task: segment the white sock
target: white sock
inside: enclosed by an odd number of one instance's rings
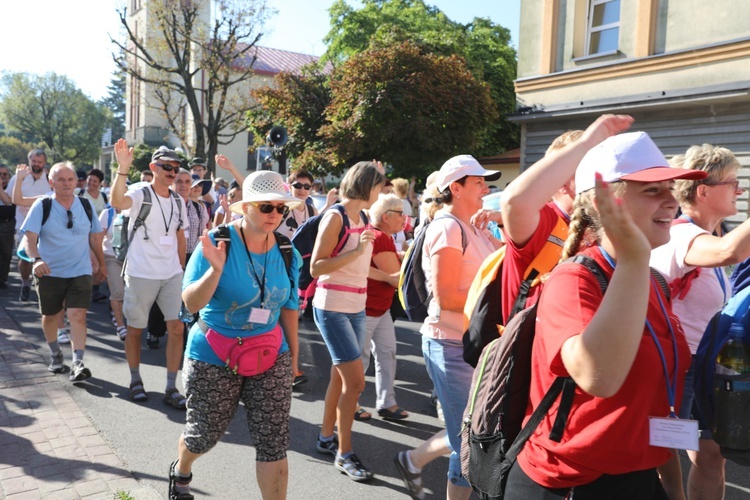
[[[410,452],[407,451],[406,456],[406,463],[407,467],[411,473],[416,474],[420,474],[422,469],[415,466],[411,460],[410,456]]]

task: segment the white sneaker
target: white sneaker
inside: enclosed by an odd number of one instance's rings
[[[61,344],[70,344],[70,340],[68,332],[64,329],[58,329],[58,343]]]

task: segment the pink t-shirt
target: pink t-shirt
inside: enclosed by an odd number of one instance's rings
[[[462,265],[460,275],[455,277],[459,289],[468,291],[476,274],[485,258],[494,251],[494,247],[488,238],[479,230],[439,211],[427,228],[424,242],[422,263],[428,290],[432,289],[433,284],[431,264],[431,257],[443,248],[452,248],[462,251],[462,226],[468,243],[463,255]],[[462,340],[464,331],[464,319],[462,311],[448,311],[440,310],[433,296],[428,307],[428,316],[425,320],[420,330],[422,334],[432,338],[441,339]]]
[[[328,289],[321,286],[323,284],[341,285],[349,287],[366,289],[373,246],[370,243],[364,253],[355,260],[330,274],[320,276],[313,300],[313,306],[319,309],[330,311],[346,313],[356,313],[365,309],[367,293],[357,293],[346,291]],[[339,255],[355,249],[359,243],[359,234],[355,232],[350,234]],[[326,220],[332,216],[341,217],[340,213],[336,210],[328,210],[321,221],[321,227],[325,224]],[[350,230],[362,230],[366,227],[361,219],[359,224],[354,224],[350,217]]]
[[[731,295],[731,286],[722,268],[702,268],[700,274],[692,281],[690,289],[684,299],[672,298],[672,310],[680,320],[692,354],[695,353],[706,327],[711,319],[724,305]],[[670,228],[670,242],[653,250],[650,259],[650,265],[664,275],[669,283],[683,276],[696,267],[686,265],[685,258],[691,244],[696,237],[709,232],[692,223],[688,222],[674,225]]]

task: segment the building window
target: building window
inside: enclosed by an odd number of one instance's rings
[[[587,56],[616,51],[618,49],[620,18],[620,0],[590,0],[586,49]]]

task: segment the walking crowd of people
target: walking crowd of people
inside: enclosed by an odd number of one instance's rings
[[[468,499],[473,489],[461,470],[461,432],[475,368],[464,360],[465,305],[471,285],[487,256],[505,247],[498,307],[506,321],[517,312],[519,293],[527,294],[521,306],[537,306],[527,420],[557,377],[570,377],[576,384],[562,440],[549,439],[560,404],[552,406],[507,472],[506,499],[718,499],[724,497],[724,459],[693,405],[692,359],[707,323],[732,297],[725,267],[750,258],[750,220],[729,231],[722,221],[737,214],[739,160],[728,149],[706,144],[693,146],[669,161],[645,132],[631,132],[632,117],[604,114],[584,130],[565,132],[550,145],[545,156],[505,187],[499,212],[483,209],[483,198],[500,175],[466,154],[451,158],[429,177],[420,199],[415,195],[415,179],[390,179],[378,160],[351,165],[336,188],[326,191],[310,172],[295,170],[285,179],[273,170],[243,174],[222,154],[214,163],[233,177],[230,185],[206,177],[208,162],[200,157],[187,162],[165,145],[155,151],[139,182],[129,184],[134,152],[123,138],[115,144],[116,167],[108,194],[102,188],[105,177],[102,171],[77,172],[69,161],[48,166],[44,150],[29,151],[28,162],[12,171],[0,163],[0,287],[6,289],[11,260],[17,253],[22,301],[29,301],[35,284],[51,373],[66,371],[61,344],[71,343],[70,381],[77,383],[94,376],[84,362],[90,301],[109,300],[115,332],[122,340],[129,373],[121,385],[134,404],[149,399],[140,370],[143,336],[150,348],[166,336],[164,404],[185,412],[185,424],[169,474],[169,499],[189,500],[193,464],[222,438],[242,401],[256,455],[256,478],[263,499],[286,498],[292,388],[307,381],[300,367],[298,321],[309,313],[324,342],[332,361],[315,449],[333,457],[333,467],[356,482],[372,480],[365,453],[355,453],[352,423],[374,417],[358,403],[372,355],[374,361],[376,414],[390,421],[409,419],[396,390],[397,348],[393,309],[406,252],[417,234],[424,232],[421,263],[429,296],[421,332],[422,357],[446,426],[416,448],[399,452],[393,461],[411,498],[426,498],[421,471],[439,457],[448,456],[445,498]],[[668,416],[685,425],[696,419],[701,437],[689,452],[686,492],[677,449],[651,420]],[[527,271],[558,227],[569,236],[558,244],[559,264],[525,290]],[[309,256],[295,249],[295,236],[313,224],[317,229]],[[300,275],[306,271],[315,281],[313,299],[301,298]],[[590,259],[607,281],[606,294],[597,278],[571,257]],[[326,205],[316,209],[310,195],[317,188]],[[176,383],[182,369],[183,391]]]

